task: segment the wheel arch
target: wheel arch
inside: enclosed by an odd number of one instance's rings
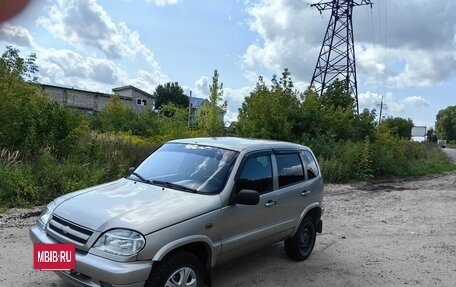
[[[215,248],[212,244],[211,240],[204,236],[191,236],[193,237],[183,238],[178,240],[167,244],[160,249],[156,253],[152,259],[152,261],[161,261],[164,257],[176,252],[181,251],[185,251],[189,252],[193,254],[199,259],[200,259],[204,266],[209,268],[214,265],[211,263],[215,260],[213,254],[215,254],[214,250]]]
[[[323,213],[323,209],[321,205],[317,202],[311,204],[302,212],[298,226],[302,222],[305,217],[310,216],[313,220],[317,229],[318,234],[319,232],[320,234],[322,230],[322,226],[321,217]],[[296,227],[292,235],[296,234],[297,229]]]

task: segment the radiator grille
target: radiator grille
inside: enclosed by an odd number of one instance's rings
[[[81,244],[85,244],[93,233],[91,230],[85,228],[75,224],[62,218],[53,215],[49,222],[49,229],[58,234],[62,237],[67,238],[73,241],[77,242]]]

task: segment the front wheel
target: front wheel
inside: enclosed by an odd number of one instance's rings
[[[205,280],[205,273],[204,268],[200,260],[192,254],[187,252],[180,252],[167,257],[162,261],[156,263],[157,267],[153,269],[144,287],[203,287]]]
[[[297,231],[294,236],[286,240],[285,241],[285,249],[287,256],[293,260],[297,261],[301,261],[307,259],[310,255],[312,251],[315,244],[316,238],[316,232],[315,223],[311,217],[305,217],[301,223]]]

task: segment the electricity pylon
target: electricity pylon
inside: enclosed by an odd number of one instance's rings
[[[355,55],[353,31],[352,18],[353,7],[364,5],[372,5],[371,0],[331,0],[333,1],[321,2],[310,5],[317,8],[320,12],[331,9],[332,13],[326,32],[311,82],[311,86],[322,95],[330,83],[337,79],[345,81],[347,90],[355,99],[356,103],[357,113],[359,114]]]

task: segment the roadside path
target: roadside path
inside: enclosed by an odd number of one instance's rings
[[[456,163],[456,149],[448,148],[442,148],[442,150],[451,160],[452,158],[452,161]]]

